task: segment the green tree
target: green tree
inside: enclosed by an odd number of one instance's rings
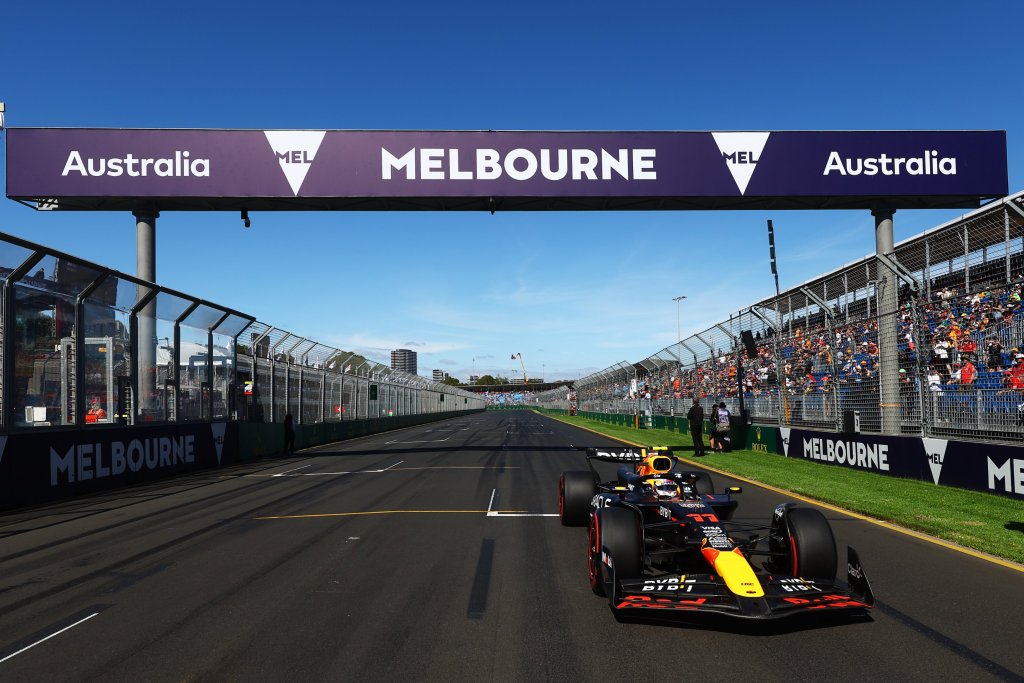
[[[458,386],[462,384],[457,378],[449,376],[439,383],[452,386]]]
[[[498,384],[498,382],[492,375],[487,374],[480,377],[477,381],[477,385],[492,386]]]

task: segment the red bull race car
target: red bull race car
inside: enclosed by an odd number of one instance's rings
[[[620,451],[587,449],[588,471],[563,471],[559,485],[559,515],[564,526],[588,526],[588,574],[593,593],[607,597],[614,611],[653,610],[712,613],[746,619],[772,619],[816,612],[865,611],[873,605],[874,597],[855,549],[847,548],[846,582],[837,581],[837,548],[830,524],[820,511],[787,503],[779,505],[768,525],[731,521],[739,502],[732,496],[743,492],[738,486],[714,494],[710,473],[688,469],[666,449],[624,450]]]

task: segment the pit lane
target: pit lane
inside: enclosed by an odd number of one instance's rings
[[[507,411],[487,413],[313,449],[291,459],[260,462],[0,516],[0,671],[1,680],[519,680],[734,679],[797,680],[1024,680],[1018,640],[1023,625],[1024,574],[824,508],[840,544],[857,547],[880,603],[869,620],[777,623],[766,626],[711,622],[617,622],[603,600],[590,594],[584,559],[586,530],[562,527],[556,516],[558,473],[586,466],[576,447],[612,445],[612,440],[533,414]],[[782,495],[716,474],[714,486],[743,485],[737,520],[765,523]]]

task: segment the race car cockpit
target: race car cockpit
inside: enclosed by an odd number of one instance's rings
[[[663,478],[654,478],[645,481],[645,488],[651,492],[657,499],[670,501],[679,499],[680,495],[680,487],[677,482],[671,479]]]

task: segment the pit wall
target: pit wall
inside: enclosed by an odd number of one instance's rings
[[[999,495],[1024,500],[1024,448],[1000,444],[907,436],[829,432],[755,424],[745,425],[734,419],[730,436],[733,444],[744,443],[744,449],[804,459],[819,464],[853,469]],[[613,425],[635,427],[635,415],[580,412],[579,416]],[[685,417],[652,416],[648,423],[655,428],[689,434]],[[565,415],[567,411],[539,409],[540,413]],[[709,426],[705,421],[705,438]],[[645,427],[641,417],[641,430]]]

